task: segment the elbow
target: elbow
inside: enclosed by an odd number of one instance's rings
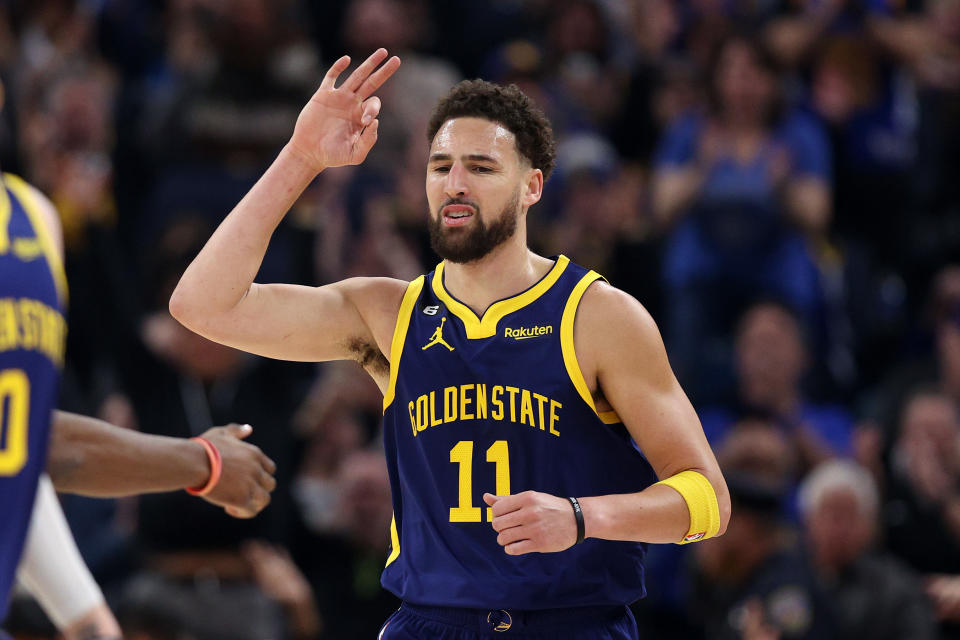
[[[171,316],[175,319],[182,325],[192,331],[199,333],[200,324],[206,310],[196,303],[196,302],[184,288],[181,282],[171,295],[168,305],[168,310]]]
[[[237,306],[249,292],[249,287],[237,301],[228,303],[218,299],[217,292],[201,283],[191,282],[185,285],[186,274],[174,290],[168,302],[168,310],[171,316],[189,330],[215,341],[223,341],[216,337],[221,336],[224,326],[229,326]]]
[[[187,325],[190,314],[190,305],[186,295],[183,291],[182,286],[178,285],[172,294],[168,303],[168,308],[170,315],[182,324]]]

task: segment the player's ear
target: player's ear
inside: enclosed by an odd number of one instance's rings
[[[522,205],[527,209],[541,200],[544,181],[542,170],[532,168],[527,171],[525,183],[523,189],[521,200]]]

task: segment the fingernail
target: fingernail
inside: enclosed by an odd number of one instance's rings
[[[252,430],[252,426],[251,425],[247,423],[242,425],[241,428],[246,431],[250,431]]]
[[[372,120],[372,116],[368,114],[369,115],[365,115],[362,119],[362,123],[365,125],[369,125]]]

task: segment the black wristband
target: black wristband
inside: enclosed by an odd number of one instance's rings
[[[581,507],[576,497],[570,497],[568,498],[573,508],[573,512],[576,520],[577,532],[577,538],[575,544],[579,544],[583,542],[585,538],[585,523]]]

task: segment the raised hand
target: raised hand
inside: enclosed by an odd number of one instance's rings
[[[317,91],[300,113],[289,146],[294,151],[318,172],[329,167],[360,164],[376,142],[379,123],[377,119],[381,106],[380,99],[372,94],[400,67],[400,59],[394,56],[387,60],[387,50],[381,48],[376,51],[353,72],[339,87],[335,86],[339,77],[350,64],[350,56],[343,56],[330,67]]]
[[[256,446],[242,441],[252,433],[250,425],[231,424],[223,427],[215,427],[201,434],[218,448],[222,461],[222,470],[220,479],[212,491],[203,498],[208,501],[224,508],[229,515],[240,518],[252,518],[270,503],[270,494],[276,486],[276,482],[272,474],[276,471],[276,464]]]

